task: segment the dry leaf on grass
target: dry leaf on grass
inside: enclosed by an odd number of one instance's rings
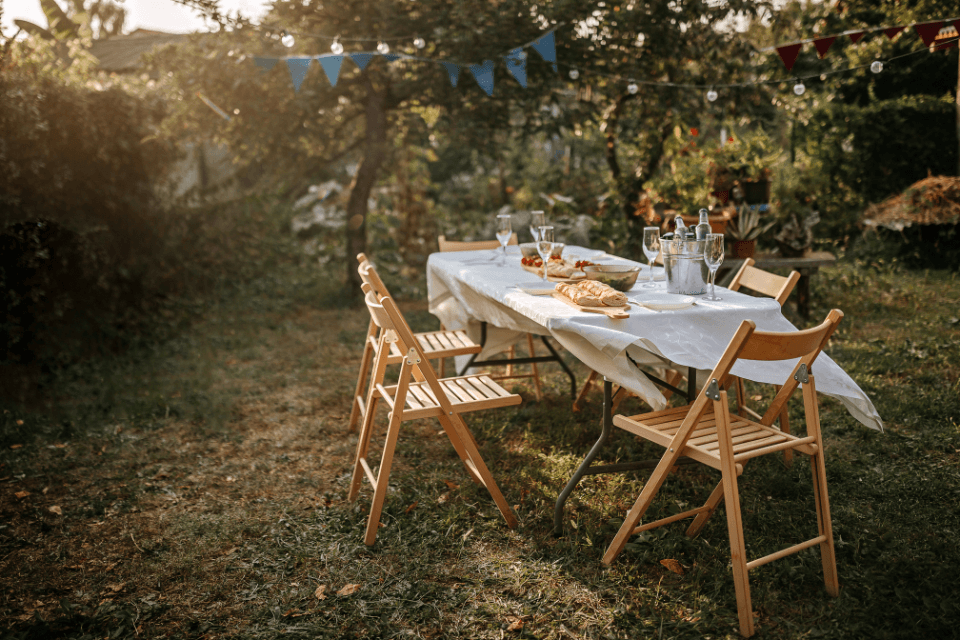
[[[445,484],[447,485],[448,489],[453,490],[459,488],[459,485],[451,481],[447,480],[444,480]]]
[[[522,618],[515,616],[508,616],[504,619],[508,624],[507,631],[519,631],[523,629],[524,625]]]
[[[62,512],[61,507],[55,505],[53,506],[48,507],[48,511],[49,511],[59,516],[62,516]]]
[[[758,402],[762,401],[763,397],[760,395],[753,395],[755,396],[751,396],[751,400]]]
[[[674,559],[664,559],[660,561],[661,566],[662,565],[670,571],[680,575],[684,575],[684,569],[678,561]]]
[[[13,444],[15,445],[10,445],[10,449],[14,450],[22,448],[24,446],[21,444]]]
[[[315,591],[314,596],[319,600],[323,600],[327,598],[325,594],[327,587],[326,585],[319,585]]]
[[[450,497],[450,493],[449,491],[440,495],[437,500],[438,504],[444,504]]]
[[[408,506],[405,510],[405,513],[409,513],[411,511],[418,505],[418,501],[414,501],[413,503]]]
[[[123,583],[106,585],[106,588],[115,593],[119,592],[120,591],[124,588],[125,584],[125,582]]]
[[[13,494],[19,499],[23,499],[30,495],[30,491],[20,491]]]
[[[347,584],[337,592],[337,596],[345,596],[350,595],[356,592],[360,588],[360,584]]]

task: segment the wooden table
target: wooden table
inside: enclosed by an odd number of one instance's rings
[[[759,254],[754,257],[756,267],[769,270],[778,269],[796,269],[801,275],[796,287],[796,301],[798,312],[804,320],[809,319],[809,286],[810,278],[821,267],[835,266],[836,257],[827,251],[808,251],[803,257],[786,257],[776,254]],[[736,258],[730,259],[725,259],[718,274],[718,284],[726,286],[745,260]]]

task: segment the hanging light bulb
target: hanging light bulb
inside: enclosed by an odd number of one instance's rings
[[[294,36],[284,31],[285,32],[281,32],[281,42],[284,46],[288,48],[292,48],[295,44],[295,40]]]
[[[380,41],[377,46],[377,50],[379,53],[384,55],[389,53],[390,49],[389,45],[386,42]]]
[[[338,55],[342,54],[344,50],[343,45],[339,41],[339,37],[336,37],[330,47],[332,53]]]
[[[422,49],[425,48],[425,44],[426,44],[424,39],[420,37],[416,37],[413,42],[414,46],[418,49]]]
[[[571,69],[569,72],[569,78],[573,80],[577,80],[579,77],[579,71],[576,69]]]
[[[706,96],[707,100],[710,102],[714,102],[716,101],[718,97],[718,93],[712,88],[707,91]]]
[[[627,89],[628,93],[632,94],[636,94],[637,93],[639,88],[638,85],[634,82],[630,82],[632,83],[628,84]]]
[[[870,70],[875,74],[879,74],[883,69],[883,62],[877,60],[870,64]]]
[[[800,79],[797,79],[796,83],[793,88],[793,92],[798,96],[802,96],[805,92],[806,88]]]

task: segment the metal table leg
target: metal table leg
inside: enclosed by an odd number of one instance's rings
[[[609,438],[612,431],[612,384],[608,379],[604,378],[602,422],[601,435],[576,470],[560,494],[555,505],[554,522],[554,536],[561,536],[563,532],[562,520],[565,503],[576,486],[584,476],[655,468],[660,461],[659,459],[595,466],[591,466],[593,460],[597,457]],[[688,402],[692,402],[696,395],[696,369],[689,366],[687,390],[685,394]],[[691,464],[695,461],[689,458],[682,457],[677,460],[677,465]],[[675,387],[671,387],[675,392],[679,391]]]

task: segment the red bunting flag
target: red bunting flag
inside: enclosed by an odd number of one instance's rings
[[[884,28],[884,32],[887,36],[891,40],[902,31],[906,28],[902,26],[897,27],[893,27],[885,29]]]
[[[941,21],[933,22],[913,25],[915,30],[922,40],[925,46],[929,47],[931,43],[933,43],[943,24],[942,20]]]
[[[865,34],[865,32],[863,31],[858,31],[860,32],[856,32],[848,34],[850,38],[853,43],[857,43]]]
[[[822,59],[836,39],[836,36],[830,36],[814,40],[814,43],[818,53],[818,57]]]
[[[802,45],[802,43],[781,46],[776,49],[788,72],[791,71],[797,58]]]

